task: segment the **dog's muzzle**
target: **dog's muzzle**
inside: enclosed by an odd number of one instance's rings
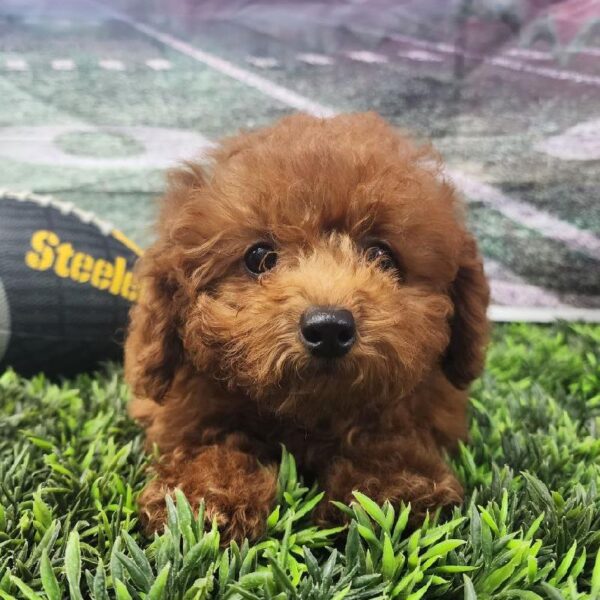
[[[300,320],[300,337],[303,344],[313,356],[330,359],[342,357],[350,350],[356,339],[356,328],[353,315],[349,310],[324,307],[313,307],[304,312]]]

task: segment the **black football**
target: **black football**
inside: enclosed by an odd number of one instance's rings
[[[30,194],[17,194],[0,191],[0,371],[9,366],[27,376],[41,371],[51,376],[72,374],[93,369],[100,361],[119,360],[122,354],[122,344],[130,306],[137,299],[138,291],[132,270],[140,251],[135,244],[109,225],[69,204]]]

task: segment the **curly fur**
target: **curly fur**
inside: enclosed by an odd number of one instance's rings
[[[144,293],[132,312],[126,351],[126,375],[134,393],[131,414],[145,425],[149,445],[157,444],[163,457],[156,466],[157,477],[140,496],[141,513],[149,531],[160,528],[165,519],[165,493],[179,486],[194,504],[205,498],[208,517],[216,516],[226,539],[260,536],[276,490],[276,466],[282,442],[293,452],[307,478],[316,478],[329,498],[348,501],[356,488],[378,500],[411,501],[417,516],[434,507],[460,502],[463,490],[443,458],[466,434],[466,387],[482,370],[488,327],[486,316],[489,292],[474,239],[465,228],[456,192],[441,174],[438,156],[428,147],[420,147],[372,113],[320,119],[296,114],[272,126],[222,141],[208,166],[191,163],[171,173],[163,204],[158,239],[138,264]],[[357,324],[357,341],[348,356],[326,364],[310,357],[299,340],[298,325],[301,314],[313,305],[340,306],[352,311]],[[278,249],[277,267],[255,279],[243,267],[244,252],[257,241],[269,241]],[[362,250],[370,240],[383,240],[393,249],[400,266],[400,276],[367,261]],[[317,518],[325,523],[340,518],[325,500],[317,510]]]

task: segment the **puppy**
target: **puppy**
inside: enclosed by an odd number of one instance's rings
[[[462,488],[443,458],[466,436],[467,385],[481,372],[488,329],[486,315],[489,293],[474,238],[466,231],[455,190],[441,175],[438,159],[429,148],[419,148],[373,113],[319,119],[301,114],[285,118],[273,126],[224,140],[212,154],[209,166],[192,163],[171,173],[158,228],[158,239],[139,262],[143,293],[132,313],[126,348],[126,377],[133,390],[131,415],[145,426],[148,446],[157,445],[161,454],[154,478],[139,497],[141,516],[149,532],[161,528],[165,519],[165,494],[180,487],[194,507],[204,498],[207,520],[217,519],[224,540],[260,537],[274,500],[281,443],[293,453],[305,477],[318,481],[327,496],[315,512],[318,522],[331,522],[341,518],[329,500],[350,501],[353,490],[361,490],[377,501],[410,502],[417,518],[433,508],[461,502]]]

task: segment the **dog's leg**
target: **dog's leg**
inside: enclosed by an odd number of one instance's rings
[[[326,492],[326,498],[318,508],[315,516],[317,522],[326,523],[338,522],[341,518],[340,512],[328,500],[339,500],[348,503],[353,499],[353,490],[361,491],[380,504],[388,500],[397,506],[400,502],[411,503],[411,517],[414,522],[421,521],[427,511],[460,503],[463,497],[462,487],[434,444],[429,445],[414,438],[408,444],[406,439],[383,439],[374,437],[360,447],[335,458],[318,479]]]
[[[165,496],[177,487],[183,491],[195,510],[203,499],[206,506],[205,516],[208,526],[215,518],[221,533],[221,542],[226,543],[233,539],[240,541],[245,537],[255,539],[263,533],[268,515],[276,495],[277,469],[275,465],[262,466],[254,455],[223,445],[213,445],[202,448],[194,457],[184,456],[177,452],[163,458],[156,467],[157,477],[148,484],[139,497],[141,516],[147,532],[161,530],[166,520],[166,509]]]

